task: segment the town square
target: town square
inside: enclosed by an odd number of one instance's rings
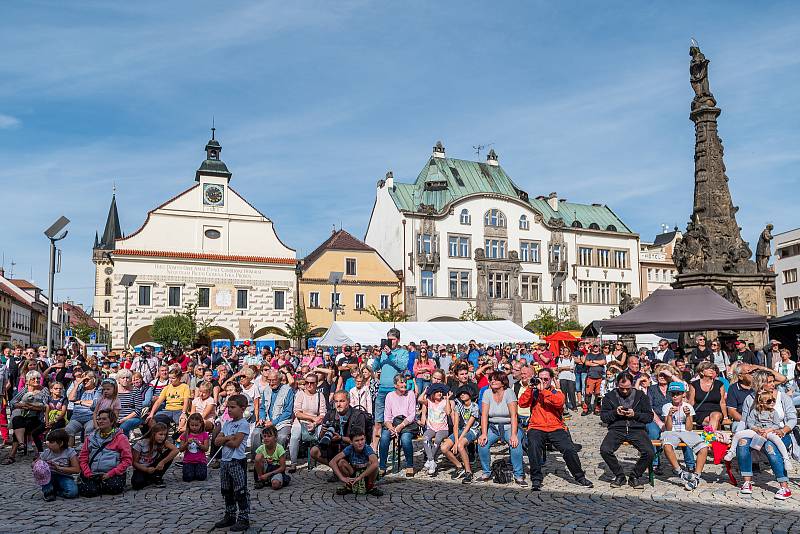
[[[0,532],[514,532],[557,533],[800,532],[797,477],[800,454],[800,234],[798,164],[800,13],[792,2],[675,4],[550,2],[248,2],[100,3],[86,0],[72,3],[41,1],[6,5],[4,32],[10,53],[4,66],[0,118],[4,213],[0,243]]]

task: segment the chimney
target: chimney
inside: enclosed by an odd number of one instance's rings
[[[385,185],[390,189],[394,188],[393,173],[392,171],[388,171],[385,176]]]
[[[551,208],[552,209],[557,212],[559,211],[559,204],[558,197],[556,192],[551,192],[549,195],[547,200],[548,204]]]
[[[499,165],[498,161],[498,157],[496,153],[493,149],[490,149],[489,153],[487,155],[487,164],[493,166],[497,166]]]
[[[438,158],[445,158],[445,149],[441,141],[437,141],[436,145],[433,148],[433,157]]]

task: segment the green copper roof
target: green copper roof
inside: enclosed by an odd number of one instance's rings
[[[519,188],[505,172],[501,166],[458,159],[431,157],[413,184],[396,183],[390,194],[399,210],[407,211],[417,211],[416,207],[422,204],[432,206],[436,213],[442,213],[450,204],[459,199],[474,194],[497,194],[510,197],[529,204],[532,208],[541,213],[546,224],[552,218],[561,219],[566,227],[573,226],[577,220],[584,229],[594,224],[601,230],[606,230],[611,225],[620,233],[634,233],[616,215],[611,209],[604,205],[589,205],[566,202],[559,202],[559,208],[557,212],[551,208],[546,200],[529,197],[527,192]]]

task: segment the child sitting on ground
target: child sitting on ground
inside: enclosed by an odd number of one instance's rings
[[[150,484],[160,488],[164,487],[163,476],[178,453],[178,450],[172,442],[168,440],[168,427],[162,423],[157,423],[150,429],[149,436],[138,441],[132,448],[133,465],[134,469],[131,480],[131,485],[134,490],[141,490]]]
[[[254,489],[261,489],[269,484],[273,490],[277,490],[290,484],[290,477],[286,472],[286,452],[283,446],[277,442],[277,429],[273,426],[262,429],[262,443],[256,450],[254,475],[255,479]]]
[[[378,458],[373,448],[366,444],[366,436],[363,428],[355,427],[350,434],[351,444],[347,446],[332,459],[329,464],[337,478],[346,485],[336,490],[336,495],[345,495],[351,493],[372,495],[378,497],[383,495],[382,491],[375,486],[378,470]]]
[[[80,468],[77,454],[75,450],[69,446],[69,437],[65,429],[55,429],[48,433],[46,439],[46,447],[38,458],[49,466],[50,474],[50,481],[42,486],[45,501],[54,501],[58,497],[70,499],[78,497],[78,487],[72,475],[80,473]]]
[[[206,453],[209,449],[210,444],[209,439],[209,433],[204,430],[204,421],[202,415],[198,413],[194,413],[189,416],[187,424],[187,430],[181,435],[181,443],[179,451],[183,453],[182,479],[184,482],[199,481],[204,481],[207,477],[207,461]]]
[[[750,448],[760,450],[767,441],[773,444],[782,457],[785,469],[787,473],[793,470],[790,454],[781,438],[773,432],[769,432],[765,438],[755,430],[775,430],[783,427],[783,416],[775,411],[776,399],[773,392],[761,391],[757,395],[754,405],[743,420],[746,428],[735,433],[731,441],[731,445],[724,457],[725,462],[730,461],[736,456],[737,444],[744,439],[751,439]]]
[[[436,457],[442,442],[449,435],[448,426],[448,419],[451,414],[451,405],[447,396],[450,390],[445,384],[431,384],[428,390],[428,398],[422,402],[422,413],[420,424],[427,426],[423,436],[423,442],[426,458],[425,466],[430,476],[435,476],[437,468]]]

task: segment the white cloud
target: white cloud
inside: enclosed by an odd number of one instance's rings
[[[14,128],[21,125],[21,121],[17,118],[12,116],[0,113],[0,129],[7,129]]]

